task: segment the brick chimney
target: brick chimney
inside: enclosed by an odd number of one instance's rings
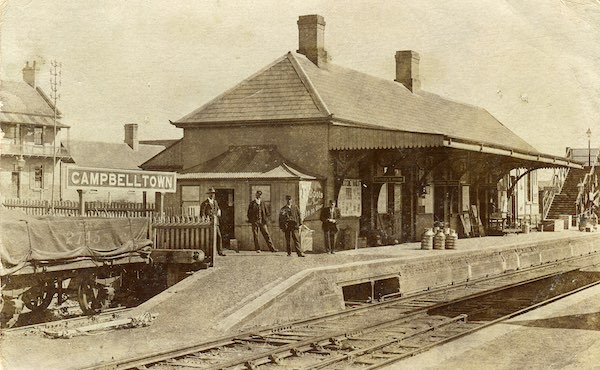
[[[139,150],[138,129],[138,124],[132,123],[128,124],[125,124],[124,127],[125,131],[124,142],[129,146],[135,151]]]
[[[417,93],[420,89],[419,70],[419,63],[420,57],[417,52],[410,50],[403,51],[397,51],[395,56],[396,60],[396,78],[394,80],[402,84],[413,93]]]
[[[22,70],[23,76],[23,80],[28,84],[35,89],[37,80],[36,77],[36,61],[33,61],[32,66],[30,66],[28,60],[25,67]]]
[[[305,16],[300,16],[297,22],[299,31],[299,48],[297,52],[304,55],[315,64],[318,66],[322,66],[327,60],[327,53],[324,47],[324,37],[325,21],[323,17],[319,15],[303,15]]]

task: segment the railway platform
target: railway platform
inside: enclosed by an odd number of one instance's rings
[[[464,239],[459,240],[455,250],[421,250],[419,243],[341,251],[334,254],[308,254],[306,258],[288,257],[285,252],[270,253],[240,252],[229,251],[227,256],[217,259],[214,268],[199,271],[133,310],[131,317],[146,312],[159,315],[149,327],[115,331],[66,339],[49,339],[37,334],[23,335],[6,335],[0,339],[2,364],[6,368],[36,368],[42,365],[47,369],[84,368],[155,351],[162,351],[237,332],[343,310],[347,303],[361,304],[384,297],[410,293],[463,282],[600,251],[600,233],[584,233],[576,231],[563,231]],[[48,353],[56,354],[48,358]]]

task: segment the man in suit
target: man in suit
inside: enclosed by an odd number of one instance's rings
[[[299,228],[301,225],[301,219],[299,210],[297,206],[293,205],[292,197],[290,195],[286,195],[286,204],[281,209],[279,215],[279,227],[284,232],[288,256],[291,256],[291,250],[290,239],[293,239],[295,251],[299,257],[304,257],[300,247],[299,232]]]
[[[258,232],[260,231],[264,238],[270,251],[273,252],[277,252],[273,245],[271,237],[268,230],[267,224],[270,217],[270,211],[269,209],[261,198],[262,192],[260,190],[256,192],[255,198],[249,205],[247,213],[248,220],[252,226],[253,235],[255,248],[257,253],[260,253],[260,245],[258,239]]]
[[[216,193],[215,189],[211,187],[207,192],[208,198],[200,204],[200,216],[205,217],[212,219],[214,216],[214,221],[218,227],[216,227],[217,233],[217,247],[218,255],[225,256],[222,250],[222,237],[220,229],[219,220],[221,214],[221,210],[215,197]]]
[[[325,246],[327,253],[335,254],[335,236],[338,230],[337,225],[337,221],[341,216],[339,208],[337,208],[335,200],[329,200],[329,207],[326,207],[321,210],[320,218],[322,222],[322,228],[324,232]]]

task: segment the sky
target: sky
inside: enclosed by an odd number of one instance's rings
[[[36,60],[40,67],[38,83],[48,92],[50,60],[62,62],[59,109],[64,113],[63,123],[71,125],[70,137],[74,139],[118,142],[123,139],[123,123],[139,123],[141,139],[180,138],[183,132],[168,123],[184,116],[286,53],[297,49],[297,19],[299,15],[318,13],[326,18],[325,43],[331,62],[390,80],[394,78],[394,55],[396,50],[416,49],[421,55],[420,69],[422,89],[487,109],[505,125],[543,152],[562,155],[567,147],[587,147],[586,129],[592,128],[592,146],[600,146],[600,2],[593,0],[452,0],[345,1],[165,1],[139,0],[117,1],[9,0],[5,4],[0,31],[0,75],[2,79],[20,80],[24,62]]]

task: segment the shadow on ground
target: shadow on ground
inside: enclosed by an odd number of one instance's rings
[[[515,321],[506,322],[507,324],[531,327],[566,329],[570,329],[593,330],[600,331],[600,312],[596,312],[596,313],[562,316],[551,318],[535,320]]]

